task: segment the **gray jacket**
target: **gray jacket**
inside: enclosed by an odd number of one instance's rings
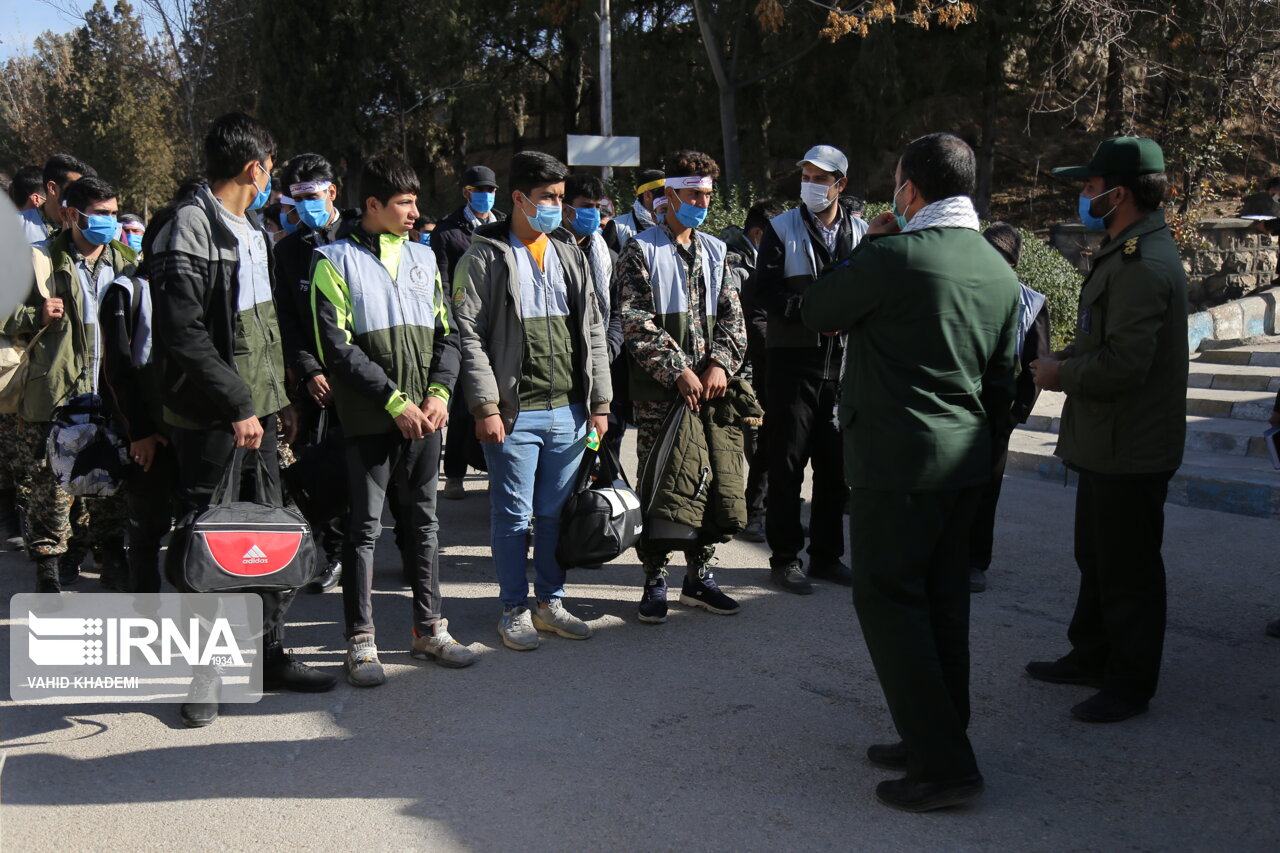
[[[523,366],[525,343],[518,270],[514,253],[506,240],[511,224],[501,221],[479,228],[453,274],[452,295],[455,321],[461,338],[462,371],[459,383],[471,412],[478,418],[501,413],[505,429],[511,431],[520,408],[518,388]],[[590,414],[608,414],[612,390],[605,324],[583,254],[563,228],[548,236],[565,274],[570,309],[579,326],[584,356],[575,367],[579,370]]]

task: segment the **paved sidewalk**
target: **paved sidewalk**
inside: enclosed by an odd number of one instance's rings
[[[427,850],[431,851],[1188,850],[1273,851],[1280,848],[1280,641],[1263,636],[1264,622],[1280,616],[1280,528],[1275,521],[1169,506],[1166,551],[1170,580],[1170,618],[1163,683],[1149,714],[1119,726],[1093,727],[1070,720],[1067,711],[1087,690],[1036,683],[1021,675],[1025,661],[1062,654],[1077,578],[1070,551],[1073,489],[1015,476],[1005,484],[990,590],[972,599],[973,738],[988,790],[973,807],[926,815],[902,814],[877,804],[872,788],[889,774],[865,763],[865,745],[892,738],[892,728],[845,589],[821,583],[812,597],[789,596],[768,586],[764,547],[737,542],[723,548],[718,578],[744,605],[738,617],[715,616],[675,605],[668,624],[651,627],[635,620],[640,572],[632,555],[598,572],[571,572],[568,603],[597,630],[587,643],[549,637],[531,654],[501,648],[487,548],[487,501],[482,480],[471,479],[467,501],[441,504],[445,608],[453,635],[483,654],[474,668],[453,671],[409,659],[409,606],[392,547],[381,550],[376,607],[389,684],[368,692],[342,685],[325,695],[270,695],[257,705],[228,706],[214,727],[190,731],[179,724],[176,706],[0,706],[4,761],[0,784],[0,848],[7,851],[276,850]],[[288,638],[304,659],[338,671],[342,657],[339,592],[298,598]],[[19,555],[0,555],[0,594],[29,591],[31,569]]]

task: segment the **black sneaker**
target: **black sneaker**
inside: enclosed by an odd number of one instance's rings
[[[701,608],[718,615],[732,615],[739,612],[741,605],[721,591],[715,581],[711,571],[706,571],[699,576],[691,578],[687,574],[684,579],[679,600],[681,604]]]
[[[1280,638],[1280,618],[1267,624],[1266,629],[1266,633],[1268,636]]]
[[[852,586],[852,575],[850,567],[838,560],[811,560],[808,575],[810,579],[822,580],[844,586]]]
[[[341,579],[342,571],[342,563],[337,560],[331,560],[324,571],[308,586],[308,590],[313,593],[323,593],[337,586]]]
[[[641,600],[638,609],[638,618],[643,622],[656,624],[665,622],[668,614],[667,593],[667,584],[664,576],[660,574],[646,579]]]
[[[333,688],[337,683],[337,679],[331,675],[297,661],[284,651],[277,649],[269,649],[264,653],[263,678],[263,691],[273,691],[282,690],[311,693],[325,692]]]
[[[770,571],[770,577],[773,584],[786,591],[801,595],[811,595],[814,589],[803,571],[799,560],[793,560],[780,567],[772,567]]]
[[[183,723],[188,727],[203,727],[211,724],[218,718],[220,694],[222,683],[221,674],[213,667],[196,668],[190,685],[187,700],[180,708],[180,715]]]

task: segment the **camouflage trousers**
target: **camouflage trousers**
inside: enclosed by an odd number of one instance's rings
[[[69,551],[81,554],[92,550],[98,563],[123,560],[124,539],[128,521],[127,499],[123,489],[111,497],[74,499],[61,488],[46,461],[46,444],[49,428],[48,423],[28,423],[20,421],[22,456],[30,471],[25,483],[19,484],[18,498],[24,508],[23,535],[29,557],[35,561],[43,557],[61,556]]]
[[[17,414],[2,414],[0,418],[0,491],[20,489],[29,478],[32,466],[24,437],[23,424]]]
[[[638,472],[643,470],[649,455],[657,442],[665,420],[675,402],[633,401],[633,422],[637,429]],[[652,549],[642,543],[635,547],[647,577],[664,574],[672,552]],[[707,544],[684,551],[688,575],[700,574],[709,567],[715,555],[715,544]]]

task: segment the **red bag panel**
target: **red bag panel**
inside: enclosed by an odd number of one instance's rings
[[[234,576],[255,577],[272,574],[288,567],[295,557],[303,539],[303,532],[267,532],[245,531],[209,532],[201,531],[200,535],[216,564],[224,571]]]

